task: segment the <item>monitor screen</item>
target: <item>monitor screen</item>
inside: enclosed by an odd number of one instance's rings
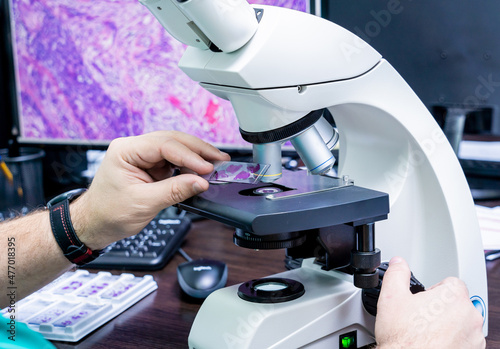
[[[432,0],[407,1],[360,0],[324,1],[323,16],[355,33],[382,54],[397,70],[436,117],[440,117],[446,107],[461,108],[470,113],[466,121],[465,132],[473,134],[487,134],[500,135],[500,47],[498,40],[500,2],[496,0],[485,0],[480,2],[459,0],[436,1]]]
[[[248,148],[249,144],[242,139],[233,110],[229,102],[218,98],[203,89],[184,74],[177,65],[185,49],[184,45],[172,38],[147,9],[136,0],[102,0],[84,1],[52,0],[10,0],[10,15],[16,84],[19,139],[21,143],[106,145],[116,137],[136,135],[162,129],[183,131],[197,136],[222,148],[233,149]],[[249,3],[283,6],[304,12],[309,12],[309,0],[254,0]]]

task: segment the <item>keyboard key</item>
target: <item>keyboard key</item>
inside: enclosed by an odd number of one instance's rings
[[[156,241],[154,242],[149,242],[149,246],[154,247],[152,248],[159,247],[163,247],[165,243],[164,241],[160,241],[156,242]]]
[[[128,257],[130,256],[130,252],[129,251],[121,250],[112,250],[108,252],[107,251],[106,256],[111,257]]]

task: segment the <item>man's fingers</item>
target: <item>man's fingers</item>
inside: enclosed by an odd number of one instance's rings
[[[221,151],[215,147],[208,143],[194,136],[180,132],[176,131],[171,131],[170,133],[171,137],[183,144],[194,152],[198,154],[203,158],[210,161],[217,161],[230,160],[230,156],[226,153]]]
[[[389,263],[389,267],[385,273],[383,279],[381,291],[380,298],[394,298],[394,296],[411,294],[409,289],[410,285],[411,272],[408,265],[406,261],[400,257],[393,257]]]
[[[195,195],[202,193],[208,189],[208,182],[204,179],[198,176],[190,174],[184,174],[173,177],[157,182],[144,185],[142,189],[147,191],[149,200],[156,206],[163,208],[183,201]]]
[[[198,154],[194,152],[189,148],[182,143],[177,141],[174,139],[169,139],[161,145],[160,149],[161,155],[164,159],[176,166],[182,168],[187,168],[192,170],[197,173],[204,174],[211,172],[213,169],[213,165]]]
[[[153,167],[158,163],[165,160],[179,167],[186,167],[198,173],[204,174],[209,172],[214,168],[209,161],[220,160],[230,160],[229,155],[220,151],[216,148],[196,137],[179,132],[167,131],[158,131],[152,133],[136,137],[116,140],[111,143],[109,150],[116,151],[120,151],[124,160],[131,165],[144,169],[149,169]]]

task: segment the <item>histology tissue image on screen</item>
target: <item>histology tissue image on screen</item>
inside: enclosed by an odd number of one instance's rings
[[[214,96],[190,80],[176,65],[186,48],[170,36],[143,5],[136,0],[36,0],[12,0],[13,14],[12,18],[20,102],[21,128],[23,138],[46,140],[61,140],[108,141],[116,137],[140,134],[161,129],[185,131],[215,144],[245,145],[238,131],[238,125],[230,103]],[[251,3],[272,4],[306,11],[305,0],[259,0]]]

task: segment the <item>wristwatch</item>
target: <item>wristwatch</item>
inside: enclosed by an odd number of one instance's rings
[[[64,255],[72,264],[83,265],[94,260],[102,254],[102,250],[95,250],[93,251],[80,241],[76,234],[72,224],[70,215],[69,204],[81,195],[88,189],[75,189],[56,196],[47,203],[47,207],[50,213],[50,221],[53,234]]]

